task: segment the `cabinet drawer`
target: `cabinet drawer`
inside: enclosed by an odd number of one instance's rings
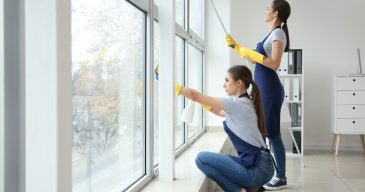
[[[337,85],[336,89],[339,90],[365,90],[365,77],[337,77]]]
[[[336,108],[336,118],[365,118],[365,105],[337,105]]]
[[[365,119],[336,119],[336,126],[337,132],[342,133],[358,133],[360,132],[365,133]]]
[[[365,104],[365,91],[337,91],[336,96],[337,96],[336,103],[339,104]]]

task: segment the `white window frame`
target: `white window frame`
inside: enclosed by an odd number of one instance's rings
[[[0,192],[4,192],[4,178],[5,180],[4,160],[5,156],[4,155],[4,146],[5,148],[4,141],[4,89],[4,38],[4,1],[2,0],[0,2]]]
[[[146,12],[146,48],[144,78],[144,98],[145,114],[144,118],[145,132],[145,151],[146,155],[145,164],[145,168],[146,174],[140,179],[134,183],[128,188],[125,190],[128,192],[135,192],[139,191],[152,180],[155,176],[157,172],[154,168],[153,160],[154,156],[154,135],[153,122],[154,118],[153,104],[154,99],[152,94],[153,90],[153,83],[146,83],[149,82],[153,82],[154,78],[153,73],[149,73],[153,70],[154,56],[153,52],[154,48],[154,19],[153,14],[155,9],[146,8],[140,7],[140,1],[131,0],[135,6],[140,8]],[[153,0],[152,0],[147,2],[149,3],[148,7],[153,7]],[[150,94],[147,98],[146,94]]]
[[[153,109],[151,106],[153,103],[153,97],[146,97],[146,93],[153,88],[150,84],[145,82],[152,82],[154,77],[150,75],[151,74],[146,72],[154,69],[149,68],[153,62],[153,17],[151,17],[153,10],[148,8],[152,5],[147,3],[153,3],[153,1],[145,0],[128,0],[128,3],[130,3],[138,9],[142,11],[146,14],[145,27],[145,49],[146,51],[144,57],[145,63],[143,71],[145,73],[143,81],[143,91],[142,106],[145,106],[143,110],[143,124],[145,129],[143,134],[144,139],[145,153],[145,174],[141,178],[137,180],[133,183],[126,189],[119,189],[129,192],[135,192],[139,191],[152,180],[154,176],[153,157]]]
[[[153,0],[126,0],[128,1],[135,5],[137,7],[145,11],[146,12],[150,12],[151,2],[153,3]]]

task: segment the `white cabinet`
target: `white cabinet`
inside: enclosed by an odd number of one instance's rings
[[[334,134],[334,144],[336,144],[336,155],[338,155],[338,151],[340,139],[341,134],[360,134],[361,143],[365,151],[364,137],[365,131],[365,76],[361,75],[356,76],[354,75],[349,76],[335,76],[335,100],[334,127],[332,127],[332,131]]]

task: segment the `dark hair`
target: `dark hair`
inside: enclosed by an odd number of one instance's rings
[[[284,23],[282,27],[286,35],[287,43],[287,44],[284,51],[286,52],[289,51],[290,46],[289,33],[287,23],[287,19],[289,18],[291,11],[291,9],[289,3],[285,0],[273,0],[272,3],[272,8],[274,11],[278,11],[278,18]]]
[[[251,84],[252,88],[250,96],[254,103],[254,104],[258,118],[258,127],[262,135],[267,135],[267,132],[268,133],[266,128],[265,125],[264,115],[262,106],[260,92],[258,87],[254,81],[253,82],[252,74],[250,70],[250,69],[243,65],[234,65],[228,69],[228,72],[236,82],[238,79],[243,81],[246,88],[248,89]]]

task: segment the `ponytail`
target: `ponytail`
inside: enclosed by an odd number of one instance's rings
[[[265,121],[263,109],[262,105],[260,92],[258,87],[256,83],[253,80],[251,83],[252,87],[251,94],[251,98],[253,101],[256,111],[258,119],[258,127],[262,135],[264,136],[268,135],[268,132],[265,126]]]
[[[285,21],[282,27],[282,28],[285,33],[287,42],[286,46],[284,50],[284,52],[288,52],[290,48],[290,43],[289,34],[288,27],[286,22]]]
[[[288,30],[287,21],[289,17],[291,12],[291,8],[289,4],[286,0],[273,0],[271,6],[271,7],[273,10],[278,12],[278,17],[280,20],[280,21],[284,23],[282,27],[282,28],[285,33],[287,41],[287,44],[284,50],[286,52],[288,52],[290,48],[289,32]]]

